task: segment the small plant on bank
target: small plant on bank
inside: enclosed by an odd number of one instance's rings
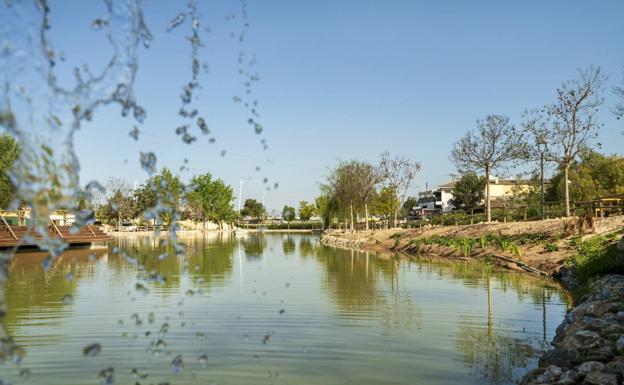
[[[544,245],[544,249],[549,252],[551,252],[558,251],[559,249],[558,245],[554,242],[550,242],[545,244]]]

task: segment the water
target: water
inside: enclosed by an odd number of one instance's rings
[[[483,265],[455,264],[336,249],[320,245],[316,235],[250,234],[241,239],[229,235],[183,236],[189,248],[186,257],[156,258],[162,253],[156,242],[140,235],[115,239],[108,248],[68,250],[45,272],[41,264],[46,254],[20,253],[12,261],[7,287],[6,329],[27,352],[20,365],[7,361],[0,364],[0,377],[19,384],[134,384],[307,384],[510,384],[536,363],[539,352],[546,347],[566,309],[565,296],[551,281],[510,273],[492,273]],[[116,246],[135,256],[146,266],[144,272],[111,250]],[[164,282],[147,278],[158,273],[165,277]]]

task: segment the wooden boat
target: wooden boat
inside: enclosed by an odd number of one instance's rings
[[[85,246],[93,243],[105,241],[112,239],[111,237],[98,228],[90,225],[85,226],[76,231],[72,232],[70,226],[60,226],[51,221],[47,229],[49,237],[61,238],[65,243],[71,246]],[[4,248],[21,247],[36,247],[36,240],[42,237],[27,228],[29,227],[11,225],[0,215],[0,249]],[[25,237],[30,234],[30,237]]]

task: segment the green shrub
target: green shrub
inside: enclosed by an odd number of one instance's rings
[[[607,236],[596,236],[581,242],[578,247],[578,253],[573,257],[567,261],[567,265],[574,270],[574,274],[580,283],[586,283],[591,277],[612,273],[624,273],[624,257],[621,253],[617,251],[617,243]]]

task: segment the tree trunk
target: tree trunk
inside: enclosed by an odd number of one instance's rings
[[[353,208],[353,204],[351,201],[350,206],[350,224],[351,232],[354,232],[354,221]]]
[[[569,189],[569,185],[568,181],[569,175],[569,168],[570,164],[568,162],[568,164],[564,166],[564,190],[565,212],[565,216],[568,217],[570,216],[570,208]]]
[[[366,201],[365,204],[365,229],[368,230],[369,230],[369,220],[368,205]]]
[[[487,222],[491,222],[491,217],[490,196],[490,168],[488,164],[485,169],[486,177],[486,218]]]
[[[472,226],[474,219],[474,208],[471,208],[471,212],[470,223]]]

